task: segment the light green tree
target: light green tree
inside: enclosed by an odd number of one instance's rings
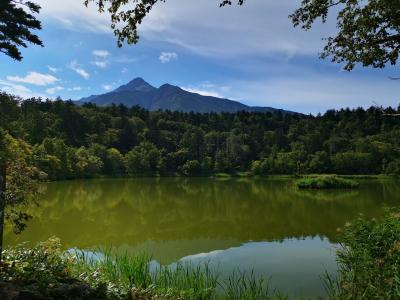
[[[6,219],[13,226],[14,232],[19,233],[25,229],[26,225],[26,221],[30,220],[30,215],[25,212],[23,208],[37,196],[39,188],[38,179],[45,177],[47,175],[40,172],[32,162],[32,147],[22,140],[15,139],[0,128],[0,260],[3,247],[3,236],[5,223]]]

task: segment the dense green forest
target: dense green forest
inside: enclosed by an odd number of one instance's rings
[[[92,177],[102,175],[173,174],[192,175],[207,175],[220,172],[231,173],[249,171],[257,175],[282,174],[331,173],[342,174],[400,174],[400,117],[395,116],[400,110],[379,108],[330,110],[323,115],[316,116],[296,114],[239,112],[233,113],[206,114],[165,111],[150,112],[138,107],[129,108],[122,105],[99,107],[92,104],[76,105],[71,101],[30,99],[25,101],[3,93],[0,97],[0,127],[8,133],[8,138],[14,141],[14,147],[23,148],[23,152],[29,156],[31,161],[52,180]]]

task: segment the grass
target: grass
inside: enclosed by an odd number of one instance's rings
[[[98,286],[99,282],[106,282],[110,285],[119,287],[119,294],[133,293],[136,297],[140,297],[143,293],[168,299],[239,299],[284,299],[284,297],[270,291],[267,284],[263,278],[259,278],[252,273],[235,271],[225,279],[221,279],[217,269],[213,268],[207,263],[201,265],[179,262],[174,266],[159,266],[151,271],[151,257],[145,254],[133,256],[126,253],[122,254],[109,250],[98,256],[87,256],[86,252],[76,251],[75,256],[76,262],[74,266],[74,272],[79,275],[93,286]]]
[[[216,178],[225,179],[232,178],[232,174],[228,173],[216,173],[212,176]]]
[[[319,176],[311,177],[306,177],[296,180],[295,185],[300,189],[353,189],[359,187],[359,183],[351,179],[342,178],[335,175],[323,175]]]
[[[32,296],[39,295],[47,299],[113,299],[117,300],[136,299],[205,299],[217,300],[228,299],[238,300],[285,299],[285,297],[270,291],[266,282],[252,273],[236,271],[227,278],[221,278],[217,269],[213,268],[207,263],[200,265],[194,265],[190,263],[179,262],[172,266],[155,266],[150,257],[146,254],[134,255],[118,253],[112,250],[100,252],[70,251],[64,252],[58,239],[53,238],[33,248],[27,248],[23,246],[5,250],[3,263],[0,267],[0,285],[5,284],[13,289],[13,292],[30,291]]]
[[[154,297],[157,296],[176,298],[182,297],[186,299],[205,299],[211,296],[217,285],[217,276],[207,265],[203,268],[199,266],[196,267],[189,264],[178,263],[175,268],[160,267],[153,271],[150,270],[151,259],[149,255],[143,254],[139,255],[119,254],[111,250],[108,250],[98,257],[92,255],[88,257],[85,251],[77,251],[75,254],[76,262],[74,266],[74,272],[77,274],[84,274],[84,279],[94,285],[99,282],[105,282],[119,288],[119,294],[125,294],[134,293],[139,296],[144,293],[151,293]]]

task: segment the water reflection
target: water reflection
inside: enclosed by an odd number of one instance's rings
[[[17,239],[8,235],[9,242],[20,240],[40,241],[52,234],[59,236],[69,246],[81,246],[86,247],[109,244],[117,246],[127,244],[133,246],[149,241],[160,243],[173,240],[215,240],[245,242],[250,240],[261,241],[282,240],[286,238],[314,236],[328,237],[331,241],[335,241],[336,229],[361,213],[371,217],[381,214],[383,206],[393,206],[399,204],[400,188],[395,182],[389,181],[380,182],[374,181],[363,182],[361,189],[353,191],[300,192],[293,188],[290,181],[280,180],[218,181],[210,179],[176,179],[115,179],[60,182],[48,184],[39,207],[32,207],[34,218],[25,233]]]
[[[334,249],[327,239],[311,238],[304,239],[287,239],[282,242],[254,242],[246,243],[239,247],[235,247],[224,250],[218,250],[207,253],[201,253],[185,257],[180,261],[190,261],[191,263],[200,264],[209,262],[211,266],[215,266],[224,275],[230,274],[237,269],[242,270],[252,270],[256,276],[261,276],[267,279],[270,287],[293,296],[304,296],[311,297],[324,295],[325,291],[319,277],[327,271],[334,274],[336,267]]]
[[[323,262],[330,267],[334,262],[334,257],[328,246],[336,242],[336,229],[355,218],[361,213],[369,217],[378,217],[382,212],[384,206],[397,206],[400,200],[400,188],[396,181],[363,180],[360,189],[353,191],[297,191],[290,180],[219,180],[200,178],[189,179],[175,178],[142,178],[138,179],[111,179],[57,182],[48,184],[38,207],[32,207],[31,212],[34,216],[27,229],[22,235],[14,236],[9,229],[6,235],[6,243],[15,244],[25,240],[35,243],[54,235],[60,237],[66,247],[85,249],[113,246],[130,251],[148,251],[161,264],[170,264],[186,257],[194,260],[210,256],[228,269],[237,266],[253,267],[264,274],[272,274],[277,286],[286,286],[285,290],[293,288],[293,292],[316,289],[316,280],[312,284],[305,282],[310,278],[315,278],[321,274]],[[296,284],[303,287],[296,289]]]

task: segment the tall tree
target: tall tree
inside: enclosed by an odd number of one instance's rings
[[[21,61],[23,57],[19,49],[20,47],[27,48],[27,43],[43,46],[42,42],[37,35],[32,32],[34,30],[41,30],[41,22],[35,18],[35,14],[39,13],[40,9],[40,6],[30,1],[18,0],[0,0],[0,52],[1,52],[15,60]]]

